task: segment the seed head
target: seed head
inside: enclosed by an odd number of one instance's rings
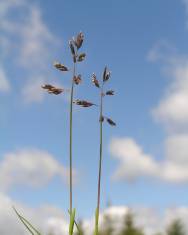
[[[79,85],[82,81],[80,73],[78,76],[74,76],[74,77],[73,80],[74,78],[74,83],[77,85]]]
[[[53,87],[53,86],[49,84],[46,84],[41,86],[43,89],[52,89]]]
[[[73,42],[74,44],[74,42],[75,41],[71,40],[70,39],[69,44],[73,58],[74,63],[76,63],[76,54],[74,46]]]
[[[78,57],[77,61],[80,62],[81,62],[85,59],[86,55],[85,53],[81,53]]]
[[[106,95],[114,95],[114,91],[112,90],[110,90],[106,92]]]
[[[102,115],[99,119],[99,122],[103,122],[104,121],[104,117]]]
[[[95,86],[99,88],[100,88],[100,85],[98,80],[97,79],[95,74],[93,72],[92,77],[92,81]]]
[[[106,118],[106,121],[112,126],[116,126],[116,123],[112,120],[110,118]]]
[[[96,105],[96,104],[89,102],[85,100],[80,100],[78,99],[72,102],[75,103],[77,105],[84,107],[90,107],[94,105]]]
[[[74,43],[78,50],[80,47],[81,47],[84,39],[84,36],[82,32],[80,32],[76,37],[76,39],[74,39]]]
[[[54,67],[58,69],[59,70],[65,72],[63,71],[68,71],[69,69],[64,65],[58,62],[54,62]]]
[[[107,68],[106,66],[103,73],[103,82],[107,82],[105,81],[109,80],[111,73]]]
[[[49,94],[53,94],[57,95],[61,94],[64,90],[62,88],[58,88],[53,86],[49,84],[46,84],[41,87],[44,89],[46,89]]]

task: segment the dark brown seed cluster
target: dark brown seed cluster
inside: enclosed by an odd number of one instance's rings
[[[82,32],[80,32],[77,36],[72,38],[69,42],[69,45],[71,53],[73,60],[74,63],[78,62],[82,62],[86,58],[86,54],[84,53],[79,53],[78,55],[78,50],[80,49],[82,45],[84,40],[84,36]],[[46,84],[41,87],[46,90],[48,93],[57,95],[65,91],[65,89],[58,88],[49,84]],[[72,102],[75,103],[75,104],[84,107],[90,107],[97,104],[89,102],[85,100],[80,100],[78,99]],[[58,62],[55,62],[54,65],[55,68],[59,70],[64,72],[69,71],[68,67]],[[74,84],[78,85],[82,82],[82,78],[81,74],[77,75],[74,72],[73,79],[72,77]],[[94,80],[93,81],[96,86],[100,88],[99,83],[96,78],[93,77]]]
[[[85,59],[86,55],[85,53],[80,53],[82,54],[78,55],[78,51],[81,47],[83,43],[84,37],[83,33],[81,32],[75,37],[77,38],[72,37],[74,38],[69,41],[69,45],[73,59],[74,63],[78,62],[82,62]]]
[[[74,46],[74,41],[72,40],[70,40],[69,43],[70,48],[73,59],[74,63],[76,63],[76,57],[77,57]]]
[[[70,70],[64,65],[58,62],[56,62],[53,64],[55,65],[53,66],[59,70],[65,72]]]
[[[112,90],[110,90],[106,92],[106,95],[114,95],[114,91]]]
[[[82,54],[78,55],[78,57],[77,61],[80,62],[81,62],[85,59],[86,55],[85,53],[80,53]]]
[[[92,82],[97,88],[101,88],[101,92],[100,94],[101,98],[103,98],[107,95],[109,96],[113,96],[114,94],[114,90],[108,90],[104,92],[103,89],[104,85],[110,78],[111,73],[110,72],[107,67],[105,67],[103,73],[102,79],[102,83],[101,87],[99,82],[100,81],[98,81],[96,76],[94,72],[92,75]],[[112,126],[116,126],[116,124],[113,120],[109,118],[104,116],[100,116],[99,121],[100,122],[104,122],[105,119],[109,125],[110,124]]]
[[[112,126],[116,126],[116,124],[112,119],[108,118],[106,118],[107,122]]]
[[[112,126],[116,126],[116,123],[111,119],[107,117],[102,116],[102,117],[99,118],[99,122],[104,122],[105,119],[108,123],[109,124]]]
[[[72,103],[76,103],[74,104],[84,107],[90,107],[94,105],[96,105],[96,104],[89,102],[85,100],[80,100],[78,99],[76,100]]]
[[[93,73],[92,76],[92,81],[94,85],[98,88],[100,88],[100,85],[98,80],[97,79],[96,75]]]
[[[77,85],[79,85],[82,81],[81,75],[79,74],[78,76],[74,76],[74,77],[73,80],[74,78],[74,83]]]
[[[74,43],[78,50],[80,47],[81,47],[84,39],[84,36],[82,32],[81,32],[76,36],[77,37],[73,39],[74,41]]]
[[[105,82],[109,80],[111,73],[106,66],[103,73],[103,82]]]
[[[104,117],[102,115],[99,119],[99,122],[103,122],[104,121]]]
[[[63,90],[62,88],[58,88],[53,86],[49,84],[46,84],[41,87],[46,90],[47,90],[48,93],[51,94],[59,95],[60,94],[64,91]]]

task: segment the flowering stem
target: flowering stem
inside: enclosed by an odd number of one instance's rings
[[[97,201],[97,205],[95,219],[95,235],[98,235],[98,226],[99,218],[100,202],[101,185],[102,163],[102,153],[103,147],[102,149],[103,145],[103,85],[102,83],[100,98],[100,119],[99,117],[100,125],[100,150],[99,165],[98,180],[98,184]]]
[[[69,198],[70,202],[70,206],[69,210],[70,212],[70,216],[71,218],[72,210],[72,121],[73,117],[72,119],[73,113],[73,105],[74,89],[74,78],[76,70],[76,63],[74,63],[73,70],[73,75],[71,89],[70,106],[70,143],[69,147],[70,145],[69,154],[70,154],[69,157],[70,168],[69,172],[70,176],[69,174],[70,192],[70,200]]]

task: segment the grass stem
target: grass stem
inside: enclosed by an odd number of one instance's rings
[[[69,142],[70,140],[69,147],[70,145],[69,154],[70,154],[69,157],[70,170],[69,171],[69,178],[70,196],[69,194],[70,205],[69,209],[70,213],[70,217],[71,217],[72,211],[72,196],[73,192],[72,187],[72,131],[73,127],[72,129],[73,115],[73,106],[74,90],[74,78],[76,71],[76,63],[74,63],[73,70],[73,74],[71,87],[70,104],[70,138]]]
[[[99,219],[100,203],[101,186],[102,164],[102,160],[103,146],[103,120],[102,122],[103,116],[103,85],[102,83],[100,98],[100,115],[99,119],[100,123],[100,152],[99,163],[98,180],[98,184],[97,201],[97,205],[95,219],[95,235],[98,235],[98,227]]]

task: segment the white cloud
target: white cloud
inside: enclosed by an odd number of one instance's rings
[[[33,6],[29,8],[29,16],[27,21],[22,25],[21,32],[21,43],[22,45],[20,49],[20,60],[21,64],[32,69],[42,70],[42,71],[46,68],[48,61],[49,63],[50,48],[51,50],[54,44],[56,45],[57,41],[56,37],[52,35],[48,28],[45,24],[42,19],[41,12],[36,6]]]
[[[39,102],[43,102],[42,101],[44,97],[44,92],[41,88],[41,84],[42,86],[44,83],[44,81],[43,77],[39,77],[38,80],[32,79],[30,79],[28,83],[25,86],[22,91],[22,93],[25,103]]]
[[[0,91],[6,92],[10,91],[10,85],[4,70],[3,67],[0,67]]]
[[[144,153],[142,149],[133,139],[127,138],[115,138],[111,141],[110,148],[111,153],[119,162],[117,169],[113,177],[117,180],[128,180],[128,181],[137,179],[141,177],[147,177],[154,178],[173,183],[188,183],[188,148],[187,150],[188,142],[188,135],[179,134],[168,137],[165,144],[165,156],[164,160],[158,161],[154,159],[151,155]]]
[[[159,41],[152,47],[147,56],[148,61],[153,62],[155,62],[159,60],[166,61],[170,54],[171,56],[176,53],[176,48],[170,43],[166,40],[161,40]]]
[[[33,187],[40,187],[45,185],[51,181],[55,176],[59,176],[63,181],[67,181],[68,170],[56,160],[47,152],[39,150],[29,149],[31,150],[22,150],[15,152],[6,154],[0,163],[0,190],[8,190],[15,186],[19,185]]]
[[[19,234],[27,235],[28,231],[24,227],[17,217],[12,208],[13,204],[21,214],[26,218],[39,230],[44,234],[51,232],[55,235],[66,235],[68,232],[68,219],[63,211],[55,207],[49,205],[45,205],[34,209],[13,200],[9,197],[1,193],[0,194],[0,234],[7,235],[13,234],[16,235],[21,235]],[[123,225],[125,215],[131,210],[134,216],[135,224],[138,228],[142,228],[146,235],[153,235],[159,232],[164,232],[166,228],[173,220],[178,218],[182,220],[186,227],[186,231],[188,231],[187,222],[188,208],[183,206],[181,207],[167,208],[161,213],[157,210],[152,208],[142,207],[137,207],[129,208],[125,206],[112,206],[100,212],[100,228],[103,229],[105,225],[104,221],[107,215],[111,220],[111,224],[115,230],[114,234],[118,234]],[[94,217],[91,219],[83,218],[83,226],[88,235],[93,234],[94,224]]]
[[[157,165],[150,155],[145,154],[142,149],[133,139],[129,138],[114,138],[111,142],[110,147],[110,151],[112,155],[120,161],[120,165],[114,175],[115,180],[116,179],[120,179],[125,178],[129,180],[133,180],[139,176],[147,175],[147,176],[156,174],[158,170],[158,166]]]
[[[164,124],[168,129],[173,130],[183,130],[187,127],[188,121],[188,112],[187,108],[188,104],[188,59],[183,58],[185,59],[180,62],[177,60],[169,66],[168,73],[172,76],[173,80],[168,87],[165,95],[161,100],[156,108],[154,108],[153,113],[156,119]]]
[[[138,145],[134,139],[126,138],[118,138],[112,140],[110,148],[111,153],[115,158],[119,160],[119,165],[113,177],[117,179],[132,180],[142,177],[150,177],[160,179],[160,180],[175,183],[188,183],[188,153],[187,149],[188,143],[188,71],[188,55],[179,55],[175,47],[166,40],[160,40],[152,47],[147,56],[147,59],[151,62],[160,61],[163,65],[163,73],[169,77],[169,83],[167,86],[166,91],[156,106],[152,110],[153,117],[159,122],[161,123],[167,132],[167,135],[164,146],[164,154],[163,159],[159,161],[149,154],[144,153],[141,146]],[[187,0],[183,2],[186,3],[188,8],[188,2]]]
[[[101,229],[104,229],[105,223],[104,223],[106,215],[110,219],[111,225],[114,229],[114,234],[119,234],[120,231],[124,223],[124,219],[127,213],[131,211],[134,217],[134,221],[136,226],[144,231],[144,234],[149,235],[153,235],[159,232],[164,233],[168,225],[175,219],[181,219],[183,223],[185,226],[186,231],[188,231],[187,218],[188,208],[186,207],[179,207],[169,208],[165,209],[162,213],[159,213],[159,211],[153,208],[141,207],[137,207],[129,208],[125,206],[113,206],[108,208],[103,211],[101,211],[100,218],[100,223],[99,225]],[[83,226],[89,235],[93,234],[94,225],[94,221],[95,220],[92,219],[88,220],[84,220],[83,222]]]
[[[57,37],[53,35],[49,28],[45,23],[42,17],[42,13],[39,7],[34,4],[30,4],[27,0],[3,0],[0,4],[1,9],[0,11],[1,27],[0,38],[2,54],[3,55],[2,62],[4,57],[11,58],[11,62],[18,72],[19,73],[20,69],[24,71],[22,77],[25,77],[26,81],[23,85],[21,94],[24,94],[24,98],[29,102],[41,102],[44,97],[41,93],[36,96],[36,92],[33,92],[34,89],[33,86],[29,89],[28,84],[34,84],[41,83],[45,81],[50,77],[49,73],[48,68],[54,59],[53,55],[55,48],[57,48],[59,41]],[[9,18],[10,12],[15,12],[20,14],[16,21],[12,18]]]

